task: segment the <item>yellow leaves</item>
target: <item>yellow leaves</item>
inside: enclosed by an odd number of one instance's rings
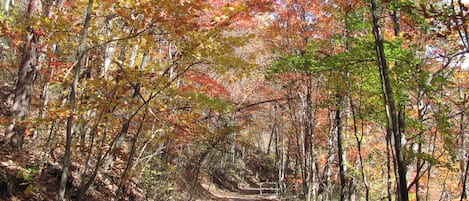
[[[413,118],[418,118],[418,114],[419,116],[418,111],[419,110],[415,109],[413,110],[412,110],[409,112],[409,116]]]
[[[163,105],[165,106],[159,109],[160,112],[164,112],[168,111],[168,109],[166,105]]]
[[[97,136],[101,137],[103,134],[104,133],[100,130],[98,131],[97,132]]]
[[[151,16],[153,13],[153,9],[150,7],[145,7],[144,9],[143,7],[143,11],[142,9],[144,15],[147,16]],[[164,17],[166,14],[162,12],[161,16]]]
[[[66,109],[52,109],[48,111],[48,117],[52,120],[61,119],[65,119],[71,115],[73,113],[70,110]]]
[[[3,125],[4,125],[9,121],[8,118],[7,118],[3,116],[1,116],[0,119],[0,124]]]
[[[226,15],[222,15],[218,16],[215,16],[214,19],[215,22],[220,22],[228,19],[228,16]]]
[[[190,125],[186,120],[182,119],[180,122],[181,124],[185,126],[189,126]]]
[[[9,199],[12,201],[21,201],[21,199],[14,196]]]
[[[25,134],[24,135],[28,137],[29,136],[33,136],[34,133],[36,129],[34,127],[30,127],[25,130]]]
[[[203,49],[213,49],[213,45],[208,42],[204,42],[200,44],[200,47]]]
[[[33,190],[33,186],[32,185],[28,185],[24,192],[25,196],[28,197],[32,195]]]
[[[116,11],[118,15],[128,20],[131,20],[131,17],[129,12],[126,11],[128,10],[122,9],[117,9]]]

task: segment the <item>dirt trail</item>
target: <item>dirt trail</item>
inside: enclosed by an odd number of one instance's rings
[[[240,192],[231,192],[217,188],[214,184],[202,184],[203,187],[213,195],[214,199],[221,201],[276,201],[280,200],[276,198],[275,194],[269,194],[263,195],[261,196],[257,190],[258,189],[249,188],[243,189],[242,188]]]

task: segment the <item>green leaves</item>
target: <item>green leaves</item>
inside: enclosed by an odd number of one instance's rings
[[[405,149],[404,152],[405,157],[410,159],[413,158],[423,160],[427,162],[431,165],[434,166],[440,164],[441,162],[436,158],[430,154],[422,152],[418,153],[419,152],[413,152],[415,151]]]
[[[310,68],[312,68],[315,61],[316,60],[299,55],[293,55],[291,56],[287,55],[279,58],[272,66],[267,72],[270,74],[277,73],[293,72],[308,73],[310,72]]]
[[[276,60],[268,70],[267,68],[267,74],[277,74],[282,73],[295,72],[301,74],[307,75],[324,72],[325,71],[332,70],[333,66],[329,64],[331,64],[328,56],[323,57],[319,51],[319,45],[313,42],[309,42],[307,46],[306,52],[285,53]]]
[[[208,95],[202,93],[190,92],[182,95],[185,97],[193,103],[194,103],[193,107],[200,109],[210,109],[216,111],[214,112],[222,113],[233,112],[235,108],[230,104],[224,100],[220,98],[208,96]]]

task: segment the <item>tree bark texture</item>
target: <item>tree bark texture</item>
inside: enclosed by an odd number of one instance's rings
[[[5,134],[3,141],[4,145],[9,145],[16,148],[21,149],[22,145],[22,141],[24,137],[26,129],[26,125],[22,125],[21,121],[28,117],[31,100],[38,62],[38,43],[40,34],[36,33],[32,27],[28,27],[28,33],[23,48],[21,64],[20,64],[15,88],[13,105],[12,110],[12,119],[6,127]],[[27,16],[30,20],[34,15],[41,15],[41,0],[30,0],[28,4],[28,11]],[[6,1],[5,8],[7,11],[7,7],[10,3]]]

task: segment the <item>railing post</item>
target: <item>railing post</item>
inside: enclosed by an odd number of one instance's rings
[[[262,195],[262,182],[259,183],[259,189],[261,197]]]

